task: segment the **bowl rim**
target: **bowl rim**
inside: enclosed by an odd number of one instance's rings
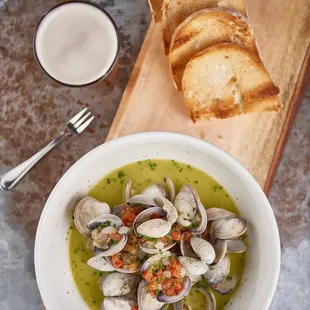
[[[194,144],[220,157],[229,164],[233,165],[238,173],[249,181],[251,187],[260,193],[261,197],[265,204],[267,213],[266,215],[272,224],[271,231],[272,229],[274,242],[278,245],[274,250],[275,250],[274,260],[276,268],[273,273],[272,281],[270,283],[269,295],[265,297],[263,309],[268,309],[274,296],[279,278],[281,261],[281,248],[279,230],[273,210],[265,194],[260,186],[248,170],[244,167],[232,156],[212,143],[188,135],[171,132],[158,131],[154,132],[145,132],[135,133],[113,139],[102,144],[96,147],[84,155],[71,166],[58,181],[49,196],[43,208],[39,221],[36,233],[34,251],[34,257],[35,273],[38,287],[41,295],[42,301],[47,300],[45,296],[47,292],[43,292],[38,270],[39,252],[39,242],[43,226],[42,224],[48,209],[47,208],[53,198],[54,194],[61,185],[62,181],[75,169],[89,158],[105,149],[112,148],[116,145],[133,141],[145,140],[148,141],[154,140],[162,142],[165,140],[182,141],[186,143],[189,147]]]

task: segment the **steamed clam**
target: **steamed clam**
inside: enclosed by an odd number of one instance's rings
[[[137,300],[138,302],[139,310],[161,310],[165,307],[165,303],[159,301],[151,295],[148,289],[148,282],[144,280],[142,280],[139,285],[138,290]]]
[[[99,254],[102,256],[110,256],[115,254],[121,251],[125,246],[128,238],[126,234],[128,231],[123,229],[123,223],[120,218],[114,215],[110,214],[106,214],[97,217],[90,221],[86,226],[91,232],[91,238],[93,242],[94,248],[94,252],[96,255]]]
[[[138,305],[136,301],[128,299],[129,298],[123,297],[105,297],[100,309],[103,310],[131,310],[135,309],[138,310]]]
[[[206,229],[207,225],[207,215],[206,211],[204,207],[200,201],[199,197],[195,189],[190,185],[185,185],[177,195],[174,202],[174,205],[177,210],[179,215],[178,218],[177,223],[182,226],[186,228],[194,233],[200,234]]]
[[[87,196],[87,197],[82,198],[77,204],[75,208],[74,215],[74,222],[76,227],[79,231],[80,233],[86,237],[89,237],[90,233],[89,229],[87,227],[87,223],[99,216],[104,214],[108,214],[110,213],[110,209],[109,205],[103,202],[100,202],[95,199],[91,197]]]

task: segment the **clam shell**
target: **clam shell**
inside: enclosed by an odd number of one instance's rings
[[[134,301],[126,298],[124,297],[105,297],[101,306],[101,310],[131,310],[133,306],[138,306],[137,302]]]
[[[88,260],[87,263],[89,266],[100,271],[107,272],[109,272],[114,271],[114,267],[109,263],[106,261],[105,257],[104,257],[100,255],[96,255]]]
[[[216,300],[214,295],[212,291],[207,289],[204,287],[200,286],[196,286],[195,289],[196,290],[200,290],[205,296],[207,300],[207,304],[205,310],[216,310]]]
[[[138,234],[137,231],[138,226],[147,221],[150,220],[152,214],[156,213],[163,217],[167,215],[166,214],[164,210],[162,208],[158,207],[151,207],[153,208],[149,208],[141,212],[136,218],[133,223],[133,229],[136,235]]]
[[[156,202],[166,213],[168,222],[172,225],[173,224],[177,221],[178,217],[178,214],[176,209],[172,203],[169,200],[162,196],[158,196],[156,200]]]
[[[227,240],[227,250],[228,252],[237,253],[241,253],[245,252],[247,247],[244,241],[236,239],[237,240]]]
[[[160,238],[165,236],[170,232],[171,228],[171,224],[165,220],[161,219],[152,219],[143,223],[137,227],[137,232],[138,234],[152,238]]]
[[[123,204],[116,206],[111,210],[111,212],[112,214],[117,216],[120,217],[121,215],[121,211],[122,211],[124,207],[123,208]]]
[[[160,310],[164,307],[165,303],[161,302],[160,302],[155,298],[154,298],[148,293],[146,289],[147,283],[145,280],[142,280],[139,285],[138,289],[137,298],[138,302],[139,310]]]
[[[111,260],[110,257],[106,257],[106,261],[114,268],[114,270],[119,272],[122,273],[127,274],[131,274],[135,273],[139,271],[141,267],[141,264],[136,268],[133,270],[132,271],[124,268],[119,268],[113,267],[113,265]]]
[[[143,195],[137,195],[133,196],[125,202],[128,204],[131,205],[142,205],[146,207],[158,207],[158,206],[155,201]]]
[[[177,222],[180,226],[185,227],[187,227],[191,225],[192,224],[191,221],[184,219],[183,216],[179,215],[181,216],[178,216]]]
[[[131,196],[132,181],[131,179],[127,179],[125,183],[123,189],[123,201],[125,202],[129,200]]]
[[[104,222],[109,221],[111,222],[111,226],[118,229],[122,226],[124,226],[123,223],[120,218],[112,214],[106,214],[97,217],[91,221],[87,224],[87,228],[91,229],[91,230],[96,228],[99,225]],[[122,240],[115,244],[110,245],[108,249],[105,250],[101,249],[97,246],[95,246],[93,251],[95,255],[107,256],[111,256],[120,252],[125,246],[128,239],[127,235],[122,235]],[[97,243],[95,243],[95,245],[100,245]]]
[[[202,280],[202,276],[200,275],[198,275],[188,274],[189,279],[190,277],[191,282],[191,286],[195,286],[194,285]]]
[[[212,289],[221,294],[224,295],[231,293],[234,290],[238,283],[238,278],[236,275],[232,275],[231,278],[232,279],[227,280],[226,278],[226,281],[217,285],[215,285],[211,286]]]
[[[206,210],[200,201],[201,200],[197,200],[197,205],[198,211],[200,215],[201,219],[200,224],[196,227],[192,228],[191,231],[192,232],[196,234],[201,234],[204,232],[207,227],[207,215]]]
[[[208,271],[203,275],[210,286],[216,285],[222,283],[226,280],[227,275],[229,274],[230,268],[230,260],[229,256],[226,255],[217,265],[210,267]]]
[[[237,238],[243,234],[247,229],[247,224],[246,220],[243,219],[238,217],[234,217],[236,218],[220,219],[216,220],[212,222],[213,230],[214,237],[220,239],[233,239]]]
[[[182,253],[182,256],[185,256],[194,258],[198,259],[199,258],[198,256],[193,250],[191,246],[189,240],[187,243],[184,239],[182,235],[182,238],[179,244],[181,253]]]
[[[213,244],[212,244],[214,248],[216,256],[213,262],[213,264],[218,264],[225,256],[227,252],[227,242],[226,240],[222,240],[219,239],[215,240]]]
[[[189,220],[193,219],[196,213],[197,209],[197,204],[196,199],[192,191],[191,186],[187,185],[185,185],[177,195],[174,202],[174,205],[180,215],[183,219]]]
[[[178,294],[178,295],[173,296],[169,296],[163,293],[161,290],[157,296],[157,300],[161,302],[171,304],[169,303],[174,303],[182,299],[188,292],[191,286],[191,282],[188,276],[185,277],[184,287]]]
[[[156,201],[157,197],[162,196],[166,198],[168,197],[168,195],[167,191],[163,185],[159,184],[153,184],[149,186],[140,194],[150,199]]]
[[[74,221],[75,225],[81,234],[85,236],[85,237],[89,237],[90,236],[90,232],[88,228],[86,226],[88,222],[97,217],[100,215],[106,214],[110,213],[110,208],[108,204],[100,202],[95,199],[91,197],[87,196],[87,197],[82,198],[77,204],[75,208],[74,215]]]
[[[169,200],[172,202],[174,202],[175,198],[175,187],[173,182],[170,178],[169,176],[165,176],[164,179],[165,183],[166,182],[169,189]]]
[[[123,296],[132,292],[136,292],[140,281],[141,280],[139,276],[131,274],[126,274],[118,272],[114,272],[107,275],[101,278],[99,282],[99,286],[104,295],[105,296],[112,297],[119,296]]]
[[[209,265],[212,264],[216,256],[215,251],[212,245],[207,241],[201,238],[197,237],[192,237],[190,240],[191,247],[192,247],[194,251],[204,263]]]
[[[213,221],[219,219],[228,218],[237,217],[237,215],[232,212],[229,211],[221,208],[210,208],[206,210],[208,218],[209,221]]]
[[[201,275],[205,274],[208,270],[209,269],[208,265],[203,262],[200,260],[190,257],[180,256],[178,258],[182,266],[186,269],[189,274],[197,275]]]

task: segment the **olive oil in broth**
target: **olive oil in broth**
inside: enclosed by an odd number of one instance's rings
[[[159,183],[165,185],[164,176],[167,175],[172,179],[178,192],[183,185],[190,184],[195,187],[200,197],[202,203],[206,208],[219,207],[240,214],[233,200],[223,187],[211,177],[202,171],[190,165],[172,160],[151,160],[147,159],[124,166],[112,172],[106,176],[96,185],[89,191],[88,195],[109,204],[111,208],[122,203],[123,184],[127,178],[131,178],[136,195],[149,185],[155,183]],[[69,250],[70,254],[70,261],[73,277],[81,295],[90,308],[94,310],[99,310],[103,300],[103,296],[98,284],[100,277],[105,274],[88,266],[86,262],[89,258],[94,257],[92,251],[87,248],[85,239],[72,224],[71,230]],[[189,294],[184,299],[185,303],[189,303],[193,310],[198,310],[205,309],[206,298],[198,290],[192,289]],[[242,275],[245,258],[245,254],[229,254],[231,261],[231,269],[230,274],[236,274],[240,278]],[[223,309],[230,300],[233,294],[223,295],[214,292],[217,303],[217,309]],[[202,285],[208,287],[208,285],[202,280]],[[230,280],[230,275],[226,278]],[[174,309],[170,305],[169,309]]]

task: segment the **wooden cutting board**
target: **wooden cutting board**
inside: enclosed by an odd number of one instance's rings
[[[271,113],[244,115],[232,119],[204,121],[193,124],[190,119],[184,103],[183,96],[175,90],[170,76],[168,58],[164,53],[162,41],[161,24],[151,23],[121,102],[108,136],[107,140],[132,133],[147,131],[169,131],[183,133],[203,139],[218,146],[233,156],[250,171],[262,187],[268,193],[285,144],[286,138],[295,116],[309,77],[310,43],[310,0],[247,0],[249,19],[256,32],[256,36],[264,64],[281,91],[280,98],[284,106],[283,110],[279,113]]]

